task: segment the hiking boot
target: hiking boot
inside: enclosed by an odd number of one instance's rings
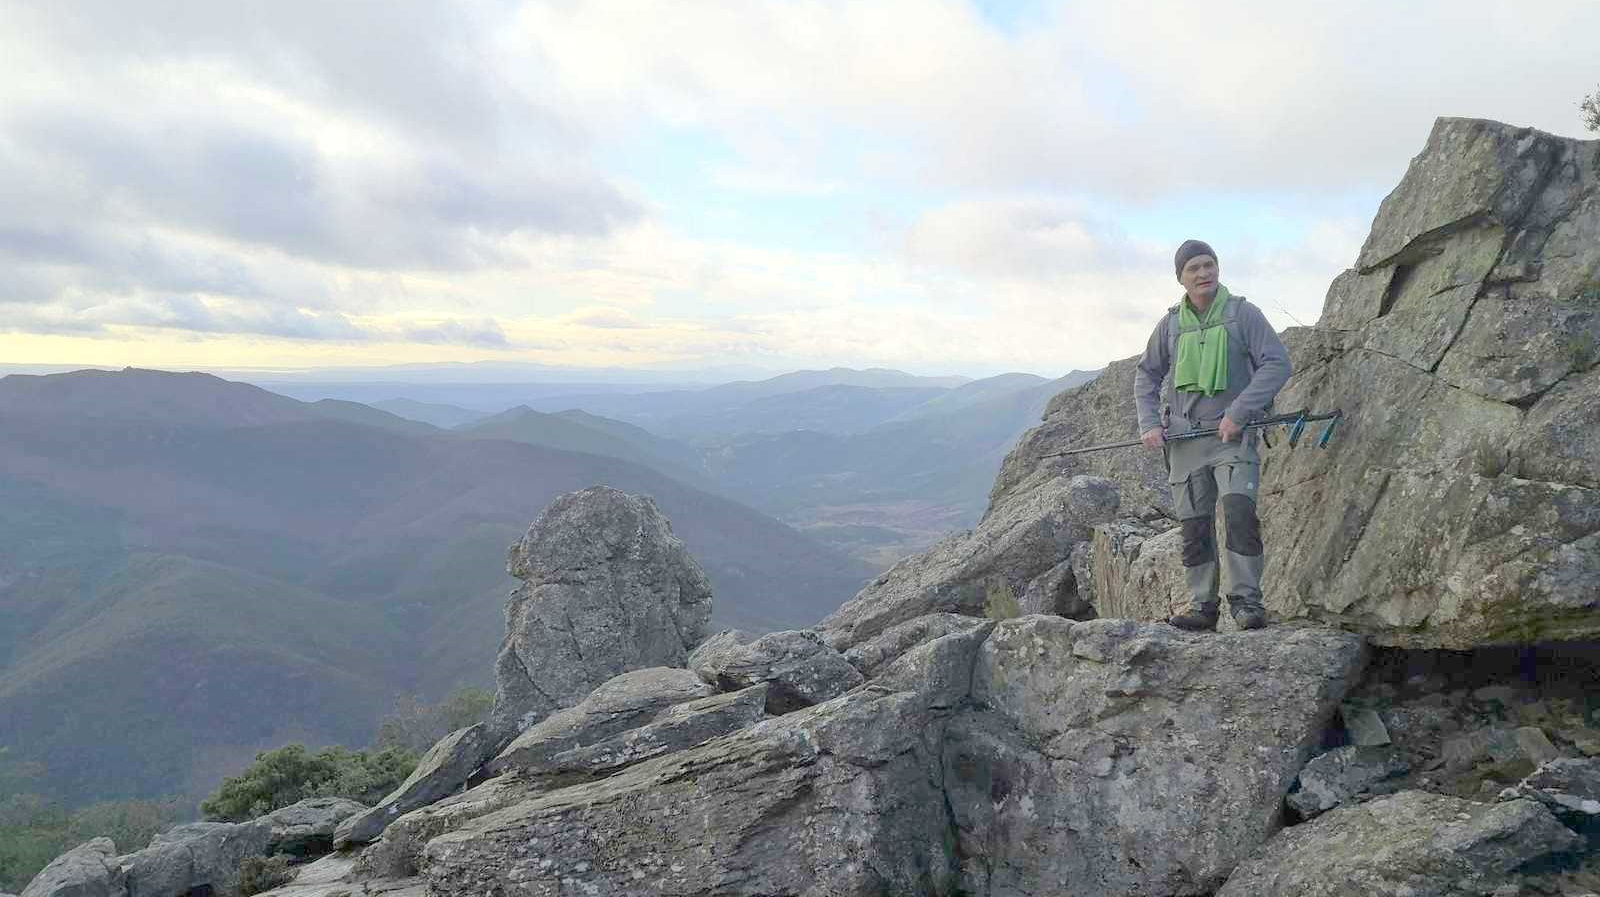
[[[1267,620],[1264,608],[1258,605],[1250,604],[1242,605],[1230,601],[1230,612],[1239,630],[1244,631],[1260,629],[1266,626]]]
[[[1186,613],[1169,618],[1169,624],[1177,628],[1188,631],[1215,631],[1219,617],[1218,603],[1213,601],[1194,606]]]

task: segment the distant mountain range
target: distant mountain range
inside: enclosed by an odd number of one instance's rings
[[[0,721],[0,739],[20,759],[42,761],[59,796],[80,800],[206,789],[260,749],[291,741],[363,743],[382,712],[403,691],[436,696],[459,684],[487,681],[502,630],[501,607],[512,582],[503,572],[506,548],[554,496],[600,482],[653,496],[714,581],[717,623],[756,629],[790,628],[814,622],[856,591],[873,569],[751,508],[662,474],[681,450],[621,423],[522,411],[479,423],[489,429],[543,422],[639,453],[638,460],[554,448],[482,432],[452,433],[348,401],[303,402],[206,375],[130,370],[0,378]]]
[[[1074,372],[1054,381],[1021,372],[974,380],[917,377],[896,371],[833,369],[797,372],[755,382],[737,382],[704,389],[538,396],[500,416],[458,426],[460,432],[613,456],[645,464],[681,480],[765,510],[821,540],[881,567],[977,520],[1001,460],[1020,434],[1038,420],[1051,395],[1094,378],[1094,372]],[[471,418],[472,410],[391,402],[382,407],[430,421]],[[496,385],[476,397],[501,394],[506,387]]]

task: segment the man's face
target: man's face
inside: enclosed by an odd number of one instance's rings
[[[1179,277],[1180,282],[1191,300],[1200,303],[1207,303],[1216,296],[1219,284],[1218,277],[1219,269],[1216,259],[1210,255],[1202,254],[1189,259],[1183,267]]]

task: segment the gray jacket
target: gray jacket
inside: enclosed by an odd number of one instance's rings
[[[1229,335],[1228,388],[1223,392],[1209,397],[1199,393],[1179,392],[1167,381],[1165,407],[1170,409],[1170,419],[1164,421],[1161,392],[1176,353],[1179,305],[1172,306],[1156,327],[1135,372],[1134,391],[1140,434],[1165,424],[1170,435],[1216,426],[1225,414],[1236,423],[1244,424],[1263,416],[1292,373],[1288,352],[1260,310],[1241,296],[1232,295],[1222,319]]]

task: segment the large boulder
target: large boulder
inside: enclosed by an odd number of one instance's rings
[[[488,771],[494,775],[513,769],[538,769],[553,756],[584,744],[590,744],[641,725],[669,706],[715,694],[716,689],[687,669],[658,667],[629,671],[604,682],[579,704],[552,714],[521,734],[490,763]]]
[[[366,805],[345,798],[329,797],[325,798],[310,798],[272,812],[259,819],[257,823],[268,827],[269,833],[266,851],[268,855],[284,854],[295,857],[321,856],[332,848],[334,834],[338,826],[346,819],[369,809]]]
[[[156,836],[148,847],[120,860],[126,876],[126,897],[180,897],[198,889],[218,897],[238,894],[240,864],[248,857],[261,857],[267,854],[272,837],[272,827],[257,820],[245,823],[198,822],[179,826]]]
[[[737,630],[719,634],[697,648],[689,660],[690,668],[704,680],[726,690],[741,689],[765,683],[769,712],[780,714],[836,697],[861,683],[864,676],[845,657],[827,645],[815,631],[796,630],[771,633],[741,644]]]
[[[509,739],[555,710],[575,705],[600,684],[625,671],[648,667],[683,667],[690,650],[704,638],[712,606],[710,582],[650,498],[633,496],[611,488],[598,486],[556,498],[509,553],[508,572],[524,582],[511,596],[506,610],[507,632],[496,662],[497,692],[492,720],[497,734]]]
[[[421,759],[409,777],[370,809],[350,816],[340,823],[334,834],[334,845],[339,848],[372,841],[396,818],[416,808],[426,806],[450,794],[464,789],[469,779],[493,754],[499,742],[488,724],[480,723],[449,734],[433,746]]]
[[[1103,477],[1061,476],[1042,479],[1035,487],[1009,496],[1003,505],[993,507],[976,529],[947,538],[926,552],[900,561],[827,618],[818,627],[830,645],[844,651],[896,625],[929,613],[946,612],[978,616],[988,614],[1001,616],[1021,611],[1019,600],[1040,577],[1053,576],[1055,591],[1076,587],[1071,575],[1062,576],[1058,566],[1069,559],[1075,546],[1090,538],[1093,526],[1113,519],[1121,501],[1116,485]]]
[[[1117,620],[1074,622],[1051,616],[1030,616],[1000,623],[979,651],[973,678],[973,710],[953,717],[944,744],[946,796],[955,822],[962,888],[972,895],[1061,892],[1082,895],[1156,895],[1209,892],[1219,886],[1235,865],[1279,828],[1284,797],[1365,661],[1360,637],[1328,630],[1274,630],[1229,634],[1189,634],[1164,625]]]
[[[918,695],[867,687],[819,705],[774,718],[692,750],[638,764],[612,777],[535,796],[479,818],[428,842],[422,866],[433,897],[475,897],[487,893],[513,893],[534,897],[574,894],[951,894],[951,868],[946,852],[947,827],[940,790],[937,730]]]
[[[62,854],[40,871],[24,889],[20,897],[124,897],[127,893],[123,872],[118,861],[114,844],[109,838],[96,838]]]
[[[1355,897],[1375,894],[1414,897],[1456,897],[1467,894],[1489,895],[1502,886],[1517,894],[1515,872],[1521,865],[1553,853],[1575,849],[1582,841],[1536,802],[1524,800],[1488,805],[1458,798],[1411,791],[1331,811],[1313,821],[1281,832],[1260,852],[1235,870],[1216,897]]]
[[[1378,644],[1461,649],[1477,645],[1594,638],[1600,632],[1599,595],[1592,587],[1600,569],[1600,290],[1600,145],[1484,121],[1441,118],[1401,183],[1382,204],[1356,266],[1333,282],[1317,327],[1287,333],[1296,370],[1277,407],[1343,408],[1342,432],[1329,450],[1268,451],[1262,481],[1267,605],[1279,617],[1310,618],[1368,634]]]

